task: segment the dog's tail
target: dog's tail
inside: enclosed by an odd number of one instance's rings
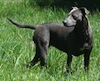
[[[15,21],[9,18],[7,18],[10,22],[20,28],[25,28],[34,29],[35,30],[37,26],[33,25],[26,25],[18,23]]]

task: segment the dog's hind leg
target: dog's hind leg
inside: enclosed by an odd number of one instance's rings
[[[34,57],[30,62],[28,66],[29,67],[34,66],[40,59],[40,53],[39,48],[40,47],[36,46],[36,53]]]
[[[46,43],[41,42],[43,43],[39,44],[41,43],[36,44],[36,53],[34,57],[30,63],[30,65],[29,63],[30,67],[35,65],[38,61],[40,61],[40,65],[43,66],[47,65],[46,64],[46,59],[48,47],[48,44]]]
[[[45,42],[41,44],[43,45],[40,46],[40,64],[41,66],[45,66],[46,64],[46,59],[48,48],[48,44],[49,43]]]

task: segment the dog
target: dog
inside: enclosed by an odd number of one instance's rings
[[[72,57],[74,56],[78,56],[84,54],[84,68],[87,72],[89,68],[89,64],[90,54],[92,50],[93,46],[93,36],[91,27],[87,16],[88,14],[88,10],[86,8],[82,7],[80,8],[74,7],[70,12],[68,17],[61,23],[44,23],[40,25],[27,25],[21,24],[9,18],[8,19],[10,22],[20,28],[27,28],[35,30],[33,38],[33,40],[36,46],[36,53],[33,59],[30,61],[29,66],[34,66],[39,60],[41,66],[45,66],[46,64],[46,58],[48,50],[48,47],[53,46],[66,53],[67,53],[68,57],[67,58],[67,62],[66,71],[69,72],[71,71],[71,67]]]

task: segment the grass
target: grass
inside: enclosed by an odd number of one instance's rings
[[[47,62],[48,68],[40,69],[40,68],[39,64],[38,64],[32,68],[26,68],[25,66],[33,57],[35,53],[35,49],[34,44],[32,41],[32,36],[34,31],[26,29],[21,29],[17,28],[10,23],[9,22],[7,19],[7,17],[9,17],[13,19],[22,23],[33,24],[40,24],[46,22],[62,22],[67,15],[68,13],[62,9],[42,8],[39,7],[35,5],[36,6],[30,6],[28,2],[28,0],[27,1],[23,0],[13,0],[15,1],[9,0],[0,0],[0,43],[0,81],[99,81],[100,79],[100,74],[99,69],[100,71],[100,37],[100,27],[99,29],[100,24],[100,20],[99,16],[100,16],[99,12],[90,13],[89,15],[89,19],[93,30],[94,38],[94,48],[91,54],[90,65],[90,69],[88,74],[84,72],[83,65],[83,56],[78,57],[74,57],[73,60],[72,64],[72,68],[75,72],[72,74],[65,75],[64,73],[65,71],[66,61],[67,55],[64,53],[54,48],[53,47],[49,48],[49,53],[47,58]]]

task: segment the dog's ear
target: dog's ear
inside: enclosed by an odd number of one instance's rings
[[[79,8],[82,12],[84,15],[88,15],[89,13],[89,11],[84,7],[80,7],[82,8]]]
[[[75,10],[79,10],[78,9],[77,7],[72,7],[72,10],[68,13],[70,14],[74,12]]]
[[[72,9],[78,9],[78,7],[72,7]]]

